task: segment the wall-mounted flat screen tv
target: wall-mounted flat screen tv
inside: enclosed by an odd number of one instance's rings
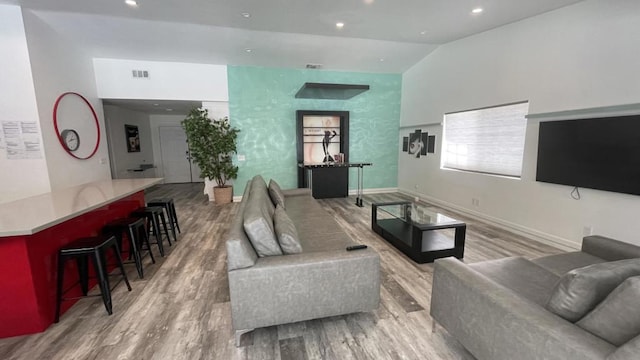
[[[539,128],[539,136],[536,181],[631,194],[640,195],[640,115],[614,117],[541,122]]]

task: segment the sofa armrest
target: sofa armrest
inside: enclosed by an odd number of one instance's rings
[[[430,314],[439,323],[477,358],[497,360],[517,359],[530,360],[536,359],[559,360],[578,358],[583,359],[602,359],[615,350],[614,346],[547,311],[538,305],[519,296],[507,288],[500,285],[461,262],[453,258],[435,260],[433,285]]]
[[[311,189],[309,188],[298,188],[294,189],[290,189],[282,190],[282,192],[285,197],[290,196],[300,196],[304,195],[309,196],[311,195]]]
[[[583,237],[582,251],[609,261],[614,261],[633,258],[640,258],[640,247],[627,243],[606,237],[595,235]]]
[[[307,253],[259,258],[253,267],[234,270],[228,272],[232,312],[233,326],[235,330],[251,329],[260,327],[377,309],[380,297],[380,260],[378,254],[370,249],[349,252],[345,250]]]

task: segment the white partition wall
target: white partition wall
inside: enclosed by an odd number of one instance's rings
[[[119,59],[111,59],[95,58],[93,61],[94,65],[98,96],[102,98],[117,99],[187,100],[210,101],[228,101],[227,72],[227,67],[223,65],[146,61]]]
[[[0,5],[0,44],[3,54],[0,58],[0,68],[2,72],[0,83],[0,110],[0,203],[10,201],[24,197],[46,192],[50,190],[49,178],[44,150],[40,149],[39,155],[34,158],[25,158],[13,156],[8,153],[6,135],[2,130],[4,124],[27,122],[35,122],[38,132],[37,137],[42,148],[42,142],[36,98],[21,8],[18,6]]]

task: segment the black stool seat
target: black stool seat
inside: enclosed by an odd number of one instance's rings
[[[160,206],[164,208],[167,214],[169,228],[173,234],[174,240],[177,241],[176,229],[180,233],[181,233],[178,221],[177,212],[176,214],[175,206],[174,202],[172,198],[157,198],[147,202],[147,206]]]
[[[155,261],[151,248],[145,225],[145,220],[142,218],[122,218],[108,222],[103,228],[103,233],[116,236],[116,238],[121,249],[122,249],[122,242],[123,234],[127,234],[127,238],[129,241],[129,259],[133,258],[140,279],[144,278],[144,272],[142,259],[147,253],[150,257],[153,264]],[[142,250],[147,250],[143,255]]]
[[[71,259],[75,259],[77,263],[80,278],[79,282],[84,296],[87,296],[88,290],[88,259],[92,260],[94,267],[104,305],[109,315],[112,315],[112,309],[111,290],[109,282],[109,275],[107,271],[106,251],[113,248],[116,264],[120,270],[120,274],[126,284],[129,291],[131,291],[131,287],[127,278],[123,265],[117,240],[114,236],[97,236],[77,239],[71,243],[62,247],[58,253],[57,295],[56,304],[55,323],[59,321],[61,302],[68,299],[63,298],[64,292],[63,287],[65,262]]]
[[[131,213],[131,217],[140,218],[145,218],[150,221],[149,234],[152,231],[157,243],[160,254],[164,257],[163,235],[166,236],[169,246],[172,245],[167,226],[166,219],[164,215],[164,208],[153,206],[151,207],[142,207],[137,209]],[[162,224],[162,231],[160,225],[160,224]]]

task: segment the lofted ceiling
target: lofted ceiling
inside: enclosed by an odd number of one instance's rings
[[[81,45],[94,57],[125,58],[129,59],[298,68],[304,68],[307,63],[321,64],[323,69],[370,72],[401,73],[426,56],[439,45],[575,3],[581,0],[286,0],[138,0],[138,7],[130,7],[120,0],[0,0],[0,3],[18,4],[44,22],[53,30]],[[483,7],[483,13],[473,14],[472,8]],[[336,27],[337,22],[344,22],[342,30]]]

